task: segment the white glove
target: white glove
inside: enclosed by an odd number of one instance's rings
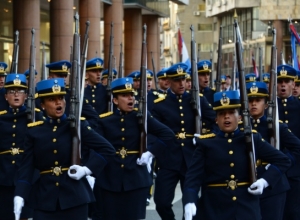
[[[193,145],[196,145],[196,139],[197,139],[202,135],[195,133],[194,136],[193,141]]]
[[[189,203],[187,204],[186,204],[184,208],[185,214],[184,213],[185,220],[192,220],[193,216],[197,215],[196,214],[196,211],[197,209],[194,203]]]
[[[95,182],[95,178],[89,175],[87,175],[86,178],[92,190],[93,190]]]
[[[261,178],[260,178],[249,187],[248,186],[248,191],[250,194],[257,195],[261,195],[263,192],[264,188],[268,187],[269,185],[265,179]]]
[[[84,176],[92,174],[91,170],[85,166],[75,165],[73,165],[69,168],[68,173],[69,177],[76,180],[79,180]],[[71,170],[75,170],[76,172],[72,174],[71,171]]]
[[[15,220],[19,220],[20,219],[20,215],[22,210],[22,208],[24,205],[24,200],[23,198],[19,196],[15,196],[14,199],[14,206]]]
[[[139,157],[137,160],[137,164],[140,165],[147,165],[148,172],[150,173],[151,171],[151,166],[152,160],[154,157],[154,156],[151,152],[147,151],[148,152],[143,153],[140,159]]]

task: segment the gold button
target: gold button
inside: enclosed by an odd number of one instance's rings
[[[254,124],[254,127],[257,127],[257,124]]]
[[[92,100],[93,103],[95,103],[95,100]]]
[[[12,137],[15,137],[17,135],[13,134],[12,133]]]
[[[94,93],[92,96],[93,97],[95,97]]]
[[[94,92],[94,89],[92,89],[92,92]]]
[[[12,161],[12,164],[15,164],[15,161]]]
[[[184,107],[180,106],[179,109],[182,109]]]
[[[288,120],[285,120],[285,123],[288,123]]]
[[[184,121],[181,121],[181,124],[184,124]]]
[[[283,105],[284,106],[286,106],[285,102]]]
[[[184,116],[183,112],[182,114],[181,112],[180,116]]]
[[[182,102],[182,100],[180,99],[177,101]]]
[[[237,197],[233,196],[235,197],[232,197],[232,200],[235,201],[237,200]]]
[[[54,150],[53,153],[56,154],[57,152],[57,150]]]
[[[228,143],[231,143],[232,141],[232,139],[228,139]]]
[[[184,146],[184,143],[181,143],[181,146]]]
[[[57,130],[54,128],[53,131],[54,132]]]
[[[125,119],[121,118],[121,122],[125,121],[123,120]]]
[[[122,137],[122,141],[126,140],[124,139],[126,138]]]
[[[17,119],[14,119],[14,122],[17,122]]]
[[[234,163],[230,163],[230,167],[234,167]]]
[[[232,155],[233,153],[232,149],[231,151],[230,149],[229,154]]]
[[[58,186],[59,186],[59,183],[57,181],[55,185]]]
[[[125,167],[124,166],[124,164],[121,164],[121,168]]]
[[[126,128],[122,128],[121,131],[124,131],[125,129]]]
[[[180,130],[185,131],[185,129],[183,128]]]
[[[53,142],[56,142],[56,140],[57,139],[53,138]]]
[[[55,161],[55,165],[58,165],[58,161]]]
[[[12,146],[15,146],[15,143],[12,143]]]
[[[285,111],[285,114],[288,114],[288,111]]]
[[[54,129],[57,129],[57,126],[54,126]]]
[[[205,122],[201,123],[204,125],[205,125]]]
[[[230,178],[233,179],[236,177],[233,175],[231,175]]]
[[[15,125],[11,126],[14,128],[17,126]]]

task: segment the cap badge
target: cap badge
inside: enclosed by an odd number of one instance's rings
[[[206,63],[203,64],[203,69],[206,70],[208,70],[208,64]]]
[[[19,75],[16,75],[16,77],[13,81],[15,86],[16,85],[17,86],[21,85],[21,80],[19,79]]]
[[[4,66],[1,65],[0,68],[0,72],[4,72],[5,69]]]
[[[222,93],[224,94],[221,96],[223,96],[220,101],[221,105],[224,106],[228,106],[230,104],[230,100],[226,95],[226,93]]]
[[[180,74],[184,73],[183,72],[183,70],[180,66],[180,64],[177,69],[177,73]]]
[[[96,65],[96,67],[101,67],[101,62],[100,64],[99,60],[97,60]]]
[[[280,75],[282,76],[286,76],[287,74],[287,70],[283,69],[285,68],[283,66],[281,71],[280,69]]]
[[[258,92],[258,88],[254,82],[251,88],[250,87],[250,91],[252,94],[256,94]]]
[[[65,62],[62,66],[62,70],[65,71],[69,70],[68,69],[67,65],[66,64]]]
[[[132,89],[132,84],[130,83],[126,83],[125,86],[126,89]]]
[[[59,93],[61,90],[61,85],[60,87],[57,83],[59,82],[56,80],[54,80],[54,86],[53,84],[52,89],[53,93]]]

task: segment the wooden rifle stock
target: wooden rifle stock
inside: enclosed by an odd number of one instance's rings
[[[222,72],[221,74],[222,57],[222,43],[223,45],[222,32],[223,28],[221,25],[220,27],[219,39],[218,50],[218,59],[217,64],[216,81],[216,91],[219,92],[221,91],[221,76]]]
[[[276,108],[277,108],[276,104],[277,96],[276,92],[277,90],[277,77],[276,73],[277,63],[277,59],[276,38],[276,29],[272,29],[273,38],[271,52],[271,67],[270,76],[269,91],[268,108],[267,115],[268,129],[270,140],[270,144],[275,147],[279,149],[276,142],[276,129],[278,129],[276,126]]]
[[[158,90],[159,89],[157,75],[156,77],[156,72],[154,60],[152,50],[151,53],[151,58],[153,70],[153,73],[154,77],[153,75],[155,85],[155,89]]]
[[[120,47],[120,52],[119,65],[118,78],[122,78],[123,76],[123,53],[122,48],[123,46],[121,42]]]
[[[108,112],[113,111],[112,93],[111,88],[111,83],[113,79],[112,61],[113,57],[113,43],[114,39],[113,32],[113,22],[111,22],[111,28],[110,39],[110,43],[108,63],[108,73],[107,86],[106,91],[107,89],[108,103]]]
[[[32,36],[30,50],[29,72],[28,94],[27,103],[27,107],[26,111],[27,113],[27,119],[28,123],[34,122],[35,120],[35,82],[34,84],[35,78],[35,60],[36,56],[34,34],[35,36],[35,30],[33,29],[31,30]]]
[[[17,73],[18,69],[18,64],[19,48],[19,31],[17,30],[16,32],[15,30],[14,46],[13,50],[13,54],[12,58],[13,57],[10,70],[10,73]]]
[[[80,164],[80,122],[79,107],[80,99],[79,95],[80,79],[80,63],[79,65],[80,59],[80,39],[78,31],[79,27],[79,16],[77,12],[74,17],[75,21],[75,32],[73,36],[72,69],[70,77],[70,107],[68,119],[70,122],[70,126],[72,133],[72,150],[71,161],[72,165],[75,164]]]
[[[247,154],[249,162],[250,181],[252,183],[256,181],[256,166],[255,151],[253,139],[252,129],[250,121],[249,106],[245,79],[244,66],[242,56],[241,46],[241,42],[239,41],[239,37],[236,37],[236,47],[237,65],[239,74],[240,94],[240,98],[242,107],[241,108],[243,120],[244,131],[245,139],[247,150]],[[236,33],[238,33],[238,27],[239,29],[236,19],[234,22],[235,29],[237,30]]]
[[[192,101],[191,101],[193,112],[194,110],[195,118],[195,131],[197,134],[201,134],[202,128],[201,108],[200,104],[199,89],[199,85],[197,68],[196,53],[196,43],[194,39],[194,30],[192,24],[190,28],[191,32],[191,73],[192,83],[191,87],[192,97]]]
[[[140,129],[140,148],[139,153],[140,157],[146,150],[147,146],[147,132],[146,134],[147,128],[147,77],[146,73],[147,65],[147,53],[146,32],[147,28],[145,24],[143,27],[143,35],[142,50],[141,59],[140,80],[140,98],[138,106],[138,114],[137,112],[138,121]]]

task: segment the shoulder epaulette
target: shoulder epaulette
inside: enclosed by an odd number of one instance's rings
[[[113,112],[108,112],[106,113],[100,114],[99,117],[102,118],[109,116],[113,114]]]
[[[84,117],[80,117],[81,122],[82,121],[86,120],[86,118]]]
[[[198,94],[200,95],[198,96],[203,97],[203,94],[201,93]]]
[[[213,91],[216,91],[216,88],[212,88]]]
[[[38,98],[38,93],[35,93],[35,99]]]
[[[27,127],[32,127],[43,124],[45,122],[43,121],[36,121],[38,122],[34,122],[27,124]]]
[[[40,112],[41,110],[37,108],[35,108],[36,113],[37,112]]]
[[[211,138],[217,136],[213,133],[208,133],[210,134],[205,134],[200,136],[199,138],[202,139]]]
[[[239,125],[244,123],[242,122],[244,121],[239,121],[238,123]]]
[[[281,120],[279,120],[279,123],[283,123],[283,121]]]
[[[138,111],[138,108],[133,108],[133,110]]]
[[[258,133],[257,130],[252,129],[252,133]]]
[[[165,100],[165,97],[160,97],[156,99],[155,98],[154,103],[162,102],[161,101]]]
[[[0,115],[3,115],[7,113],[7,110],[2,110],[4,111],[0,111]]]
[[[155,95],[156,95],[160,94],[156,91],[151,92]]]

